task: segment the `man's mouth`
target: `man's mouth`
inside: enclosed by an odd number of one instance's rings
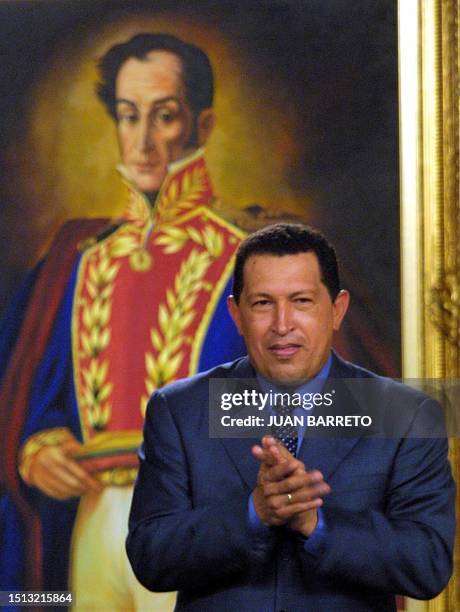
[[[276,343],[269,346],[269,351],[273,354],[280,359],[288,359],[294,356],[300,349],[301,345],[294,343]]]
[[[138,163],[136,164],[135,165],[136,171],[140,173],[148,173],[155,169],[156,164],[152,163]]]

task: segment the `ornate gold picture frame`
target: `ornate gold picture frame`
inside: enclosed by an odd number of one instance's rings
[[[460,227],[459,172],[459,6],[458,0],[399,0],[399,38],[401,201],[402,305],[403,373],[405,377],[424,378],[458,378],[460,374]],[[438,597],[427,604],[409,604],[413,610],[452,611],[460,609],[460,561],[457,541],[454,563],[454,574],[446,590]],[[460,482],[460,445],[458,439],[450,439],[450,455],[455,481]],[[457,496],[457,523],[459,515],[460,498]]]

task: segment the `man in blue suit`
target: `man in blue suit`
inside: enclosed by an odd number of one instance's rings
[[[340,328],[350,297],[340,286],[335,251],[322,235],[301,225],[279,224],[254,233],[240,245],[235,264],[233,294],[229,299],[229,310],[247,345],[249,356],[163,388],[152,395],[146,417],[140,469],[131,510],[127,552],[137,578],[150,590],[179,590],[176,610],[197,611],[247,610],[252,612],[357,611],[395,610],[395,593],[427,600],[439,593],[450,578],[455,527],[454,486],[447,457],[447,441],[441,433],[428,437],[423,423],[437,411],[435,402],[423,394],[345,362],[331,351],[333,332]],[[249,438],[219,438],[210,436],[209,405],[211,379],[252,379],[260,393],[289,390],[289,394],[326,393],[336,381],[344,380],[337,403],[351,413],[363,410],[363,400],[372,396],[372,414],[397,416],[398,434],[370,436],[356,430],[351,437],[316,436],[305,426],[294,427],[283,411],[284,425],[273,430],[276,437],[264,437],[260,444]],[[325,406],[313,409],[313,415],[319,417]],[[359,392],[370,382],[373,391]],[[278,407],[274,405],[268,409],[273,417]],[[290,417],[303,409],[297,406]]]

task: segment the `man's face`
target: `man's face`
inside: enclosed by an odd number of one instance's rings
[[[338,330],[347,308],[349,299],[347,291],[340,292],[334,303],[321,279],[319,264],[315,253],[308,252],[294,255],[256,255],[249,257],[244,266],[244,284],[239,304],[231,297],[229,301],[230,312],[240,332],[245,339],[251,361],[258,372],[269,379],[287,384],[296,383],[315,376],[327,361],[331,347],[333,331]]]
[[[142,60],[130,58],[121,66],[116,82],[116,106],[118,138],[122,161],[135,185],[143,192],[151,192],[158,191],[167,173],[168,164],[184,157],[196,148],[190,144],[194,121],[193,114],[186,100],[182,72],[181,60],[175,54],[165,51],[152,51]]]

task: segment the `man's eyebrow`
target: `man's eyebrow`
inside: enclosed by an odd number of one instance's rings
[[[318,291],[313,287],[309,287],[294,292],[288,295],[289,298],[295,298],[304,295],[309,295],[314,294]],[[247,297],[252,300],[255,299],[265,298],[272,299],[273,295],[268,293],[262,292],[258,292],[254,293],[249,293]]]
[[[289,297],[294,298],[303,295],[307,294],[307,295],[311,294],[315,294],[317,291],[317,289],[312,287],[308,287],[297,291],[292,293]]]
[[[181,101],[175,96],[168,96],[154,101],[151,106],[155,107],[166,103],[170,101],[177,102],[181,106]],[[137,107],[136,103],[130,100],[123,98],[117,98],[115,101],[116,104],[127,104],[133,107]]]
[[[115,101],[116,105],[121,104],[125,104],[129,105],[133,107],[136,107],[136,104],[133,102],[129,100],[122,98],[117,98]]]
[[[247,297],[252,300],[252,299],[263,298],[270,298],[272,297],[270,294],[262,292],[259,292],[255,293],[249,293]]]

